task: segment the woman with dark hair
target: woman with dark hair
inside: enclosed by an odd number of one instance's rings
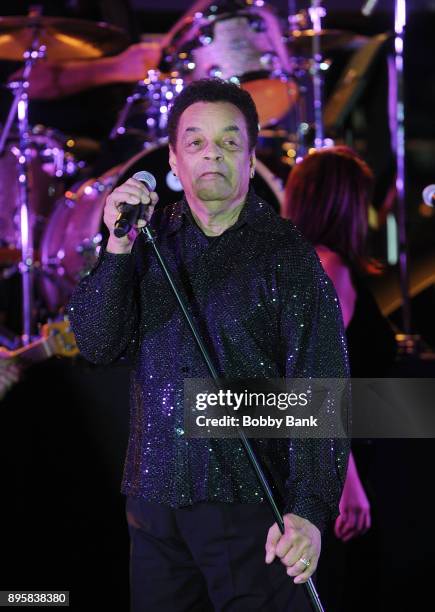
[[[368,226],[368,208],[373,186],[373,174],[368,165],[347,146],[336,146],[318,150],[306,156],[302,163],[296,165],[290,175],[286,187],[286,194],[283,209],[283,216],[291,219],[312,243],[337,253],[345,263],[362,268],[366,268],[365,253],[365,244]]]
[[[366,287],[364,277],[379,271],[379,264],[366,255],[366,243],[368,228],[368,209],[373,187],[373,174],[369,167],[353,150],[346,146],[336,146],[318,150],[306,156],[302,162],[294,167],[287,182],[281,216],[290,219],[314,246],[324,268],[334,284],[341,306],[347,339],[351,373],[352,377],[384,377],[395,359],[396,347],[393,331],[387,321],[382,315],[373,297]]]
[[[368,229],[368,209],[373,186],[373,173],[365,162],[348,146],[336,146],[315,151],[294,167],[288,179],[281,215],[290,219],[314,246],[324,269],[334,284],[341,307],[347,340],[351,376],[365,378],[386,376],[395,358],[396,346],[393,332],[388,322],[382,315],[373,297],[365,286],[364,277],[376,270],[376,264],[366,256],[366,241]],[[349,609],[349,601],[344,602],[347,578],[350,571],[346,560],[347,547],[340,544],[366,532],[371,526],[371,507],[355,463],[354,454],[370,497],[369,463],[370,459],[369,443],[353,445],[340,504],[340,514],[330,532],[325,534],[323,552],[318,571],[319,589],[324,600],[334,611]]]

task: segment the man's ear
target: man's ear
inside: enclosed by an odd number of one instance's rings
[[[255,171],[256,159],[255,150],[253,150],[250,156],[250,177],[253,178]]]
[[[169,164],[173,173],[173,174],[177,176],[177,162],[175,153],[170,144],[169,146]]]

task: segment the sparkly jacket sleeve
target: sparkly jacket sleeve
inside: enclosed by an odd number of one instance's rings
[[[324,272],[317,255],[310,249],[303,254],[301,265],[292,270],[290,266],[282,265],[288,275],[286,286],[287,290],[282,307],[281,332],[283,336],[287,378],[349,378],[349,370],[343,322],[338,300],[332,283]],[[346,474],[349,451],[349,443],[346,438],[326,439],[295,439],[289,441],[289,474],[286,483],[287,500],[283,513],[291,512],[309,520],[322,531],[328,521],[334,520],[338,515],[338,506]],[[346,425],[349,417],[346,413]],[[349,409],[347,402],[344,408]]]
[[[95,364],[106,365],[115,361],[122,356],[133,357],[137,345],[138,311],[133,254],[112,254],[102,248],[97,264],[80,282],[74,291],[67,308],[67,313],[81,353],[87,360]]]

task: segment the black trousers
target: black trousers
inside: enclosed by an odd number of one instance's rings
[[[294,584],[280,560],[276,558],[269,566],[265,562],[265,543],[268,530],[275,520],[267,504],[252,504],[203,502],[175,510],[160,504],[127,497],[126,510],[130,539],[130,578],[131,612],[253,612],[307,612],[311,609],[303,586]]]

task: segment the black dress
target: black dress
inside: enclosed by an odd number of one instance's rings
[[[367,287],[363,277],[357,271],[352,271],[352,282],[356,292],[356,299],[354,313],[346,330],[351,376],[357,378],[380,378],[388,376],[396,357],[396,343],[394,333],[388,321],[382,314],[373,296]]]
[[[364,610],[375,610],[381,573],[379,549],[379,535],[380,531],[377,507],[378,492],[373,477],[376,467],[377,448],[382,441],[355,439],[352,443],[352,450],[360,478],[370,502],[372,525],[366,534],[344,543],[335,536],[333,523],[326,529],[322,538],[322,551],[317,572],[317,584],[321,600],[327,612],[356,612]],[[373,296],[367,287],[363,277],[357,271],[351,270],[352,282],[356,292],[356,299],[354,313],[346,330],[351,376],[361,378],[379,378],[388,376],[393,366],[396,355],[396,345],[394,333],[388,321],[382,314]]]

